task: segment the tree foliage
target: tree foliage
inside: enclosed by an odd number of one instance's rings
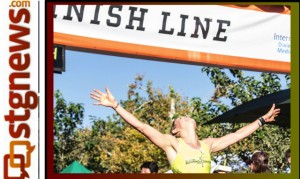
[[[54,161],[55,165],[54,170],[56,172],[60,172],[67,165],[71,163],[76,156],[76,151],[77,147],[80,142],[76,140],[78,134],[77,133],[78,127],[82,124],[84,109],[82,104],[78,104],[72,103],[67,104],[61,93],[58,89],[55,93],[55,97],[54,120]]]
[[[261,79],[257,80],[252,76],[244,76],[243,71],[239,70],[228,70],[219,68],[203,67],[201,72],[206,73],[215,87],[215,92],[209,101],[205,102],[198,97],[189,99],[178,94],[172,86],[169,87],[169,91],[166,93],[159,89],[155,89],[151,81],[144,84],[143,75],[137,75],[133,83],[128,86],[128,98],[119,102],[127,110],[143,122],[148,124],[163,133],[169,133],[171,118],[175,115],[189,115],[196,120],[200,127],[196,130],[200,139],[208,137],[219,137],[237,130],[247,124],[233,124],[227,123],[207,125],[202,126],[202,124],[225,112],[234,107],[261,96],[278,91],[282,88],[278,75],[271,73],[261,73]],[[93,127],[84,129],[77,128],[82,123],[83,111],[83,107],[79,104],[75,104],[71,103],[67,106],[60,93],[56,93],[56,105],[54,111],[55,117],[54,121],[55,141],[55,167],[57,172],[66,166],[69,161],[78,160],[89,169],[97,173],[139,173],[141,164],[145,161],[157,161],[160,169],[160,173],[166,172],[170,167],[164,152],[153,144],[145,137],[126,123],[116,114],[103,119],[93,116],[89,116]],[[256,150],[262,150],[268,152],[270,159],[270,167],[281,173],[285,166],[282,161],[285,150],[290,147],[290,129],[276,126],[271,126],[265,125],[249,137],[235,144],[220,152],[213,154],[214,159],[219,159],[218,163],[225,165],[235,165],[244,158],[248,157],[252,153]],[[247,169],[239,168],[233,170],[236,172],[248,172]],[[290,79],[287,74],[285,77],[289,88],[290,84]],[[176,113],[172,112],[175,107]]]

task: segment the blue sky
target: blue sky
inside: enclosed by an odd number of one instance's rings
[[[195,97],[200,97],[204,102],[209,100],[215,89],[206,74],[201,72],[201,66],[162,62],[121,57],[73,51],[66,50],[66,71],[61,74],[54,74],[54,90],[59,89],[62,93],[67,102],[82,103],[85,109],[85,116],[83,124],[84,127],[90,127],[89,115],[100,117],[104,119],[108,116],[114,113],[113,109],[100,106],[94,106],[93,104],[95,101],[90,98],[90,92],[96,88],[105,91],[105,86],[108,86],[113,95],[118,101],[127,99],[128,85],[135,81],[134,79],[137,74],[141,74],[145,76],[144,80],[144,84],[150,80],[153,82],[153,87],[161,89],[165,93],[167,93],[170,85],[174,87],[175,91],[181,94],[181,96],[190,98]],[[248,75],[252,75],[259,79],[260,72],[243,71]],[[278,75],[281,79],[284,89],[286,84],[285,82],[284,75]]]

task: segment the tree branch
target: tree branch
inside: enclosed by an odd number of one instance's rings
[[[142,107],[148,103],[153,102],[152,100],[145,102],[133,111],[134,114],[137,110],[138,110],[142,108]]]

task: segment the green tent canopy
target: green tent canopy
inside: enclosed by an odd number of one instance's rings
[[[93,173],[93,172],[89,170],[79,163],[80,162],[75,161],[74,162],[61,171],[61,173]]]

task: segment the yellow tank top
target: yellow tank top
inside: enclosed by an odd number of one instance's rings
[[[174,160],[171,165],[171,170],[172,168],[173,173],[210,173],[211,165],[211,159],[210,152],[206,144],[200,141],[201,147],[201,149],[199,150],[194,149],[190,147],[180,138],[178,138],[180,145],[179,150]]]

